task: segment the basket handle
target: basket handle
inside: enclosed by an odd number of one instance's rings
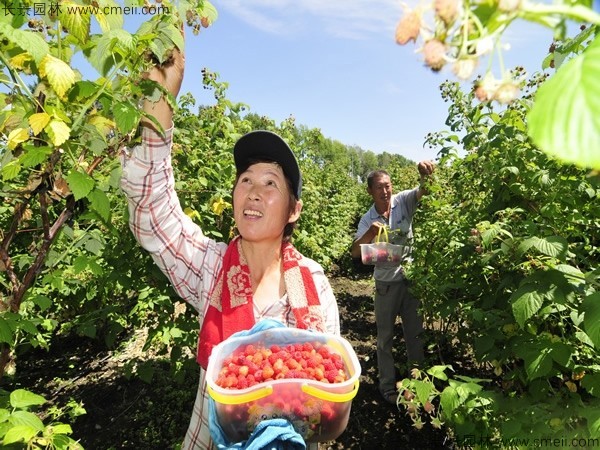
[[[375,243],[385,242],[388,243],[389,241],[389,237],[388,233],[387,228],[386,226],[383,226],[379,227],[378,233],[375,240]],[[385,241],[383,241],[381,240],[382,234],[383,234]]]

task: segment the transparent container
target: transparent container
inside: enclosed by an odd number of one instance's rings
[[[347,427],[352,401],[358,391],[361,368],[357,356],[347,340],[338,336],[293,328],[279,327],[258,332],[251,335],[228,338],[213,349],[207,368],[207,382],[209,395],[215,400],[217,418],[227,438],[233,443],[247,440],[257,424],[264,420],[275,418],[286,418],[307,443],[335,440]],[[248,344],[262,347],[279,346],[306,342],[326,344],[335,352],[341,355],[347,372],[347,380],[340,383],[327,383],[306,379],[282,379],[265,382],[245,389],[226,389],[217,385],[216,381],[225,359],[234,354],[241,353]]]

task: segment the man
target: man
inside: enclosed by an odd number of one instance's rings
[[[375,315],[377,327],[377,352],[379,387],[380,392],[387,403],[396,404],[397,399],[396,380],[396,372],[392,350],[396,316],[401,315],[405,343],[409,363],[418,364],[424,359],[423,344],[419,334],[423,331],[422,319],[418,313],[419,302],[410,294],[408,281],[401,265],[394,267],[374,267],[375,288]],[[361,245],[373,242],[378,235],[381,227],[388,227],[390,243],[406,245],[401,260],[406,261],[410,256],[410,247],[413,235],[412,220],[420,199],[426,192],[424,181],[434,172],[434,164],[430,161],[418,162],[418,169],[421,179],[420,187],[403,191],[393,195],[392,183],[389,174],[382,169],[370,173],[367,178],[367,190],[373,199],[374,204],[360,220],[351,251],[354,258],[361,258]]]

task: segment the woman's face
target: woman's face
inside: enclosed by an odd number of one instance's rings
[[[274,163],[264,163],[260,162],[252,165],[240,175],[233,191],[233,201],[234,217],[238,231],[245,240],[254,242],[275,239],[282,239],[284,229],[287,223],[297,221],[301,208],[301,202],[297,202],[296,208],[290,212],[290,193],[287,182],[281,167]]]

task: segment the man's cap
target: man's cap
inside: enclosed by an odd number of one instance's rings
[[[237,172],[240,173],[245,170],[255,161],[270,161],[275,162],[280,165],[285,175],[291,182],[293,194],[295,195],[296,199],[300,199],[302,188],[302,179],[300,170],[294,154],[288,145],[280,136],[273,132],[264,130],[256,130],[243,135],[237,142],[234,147],[234,159]]]

